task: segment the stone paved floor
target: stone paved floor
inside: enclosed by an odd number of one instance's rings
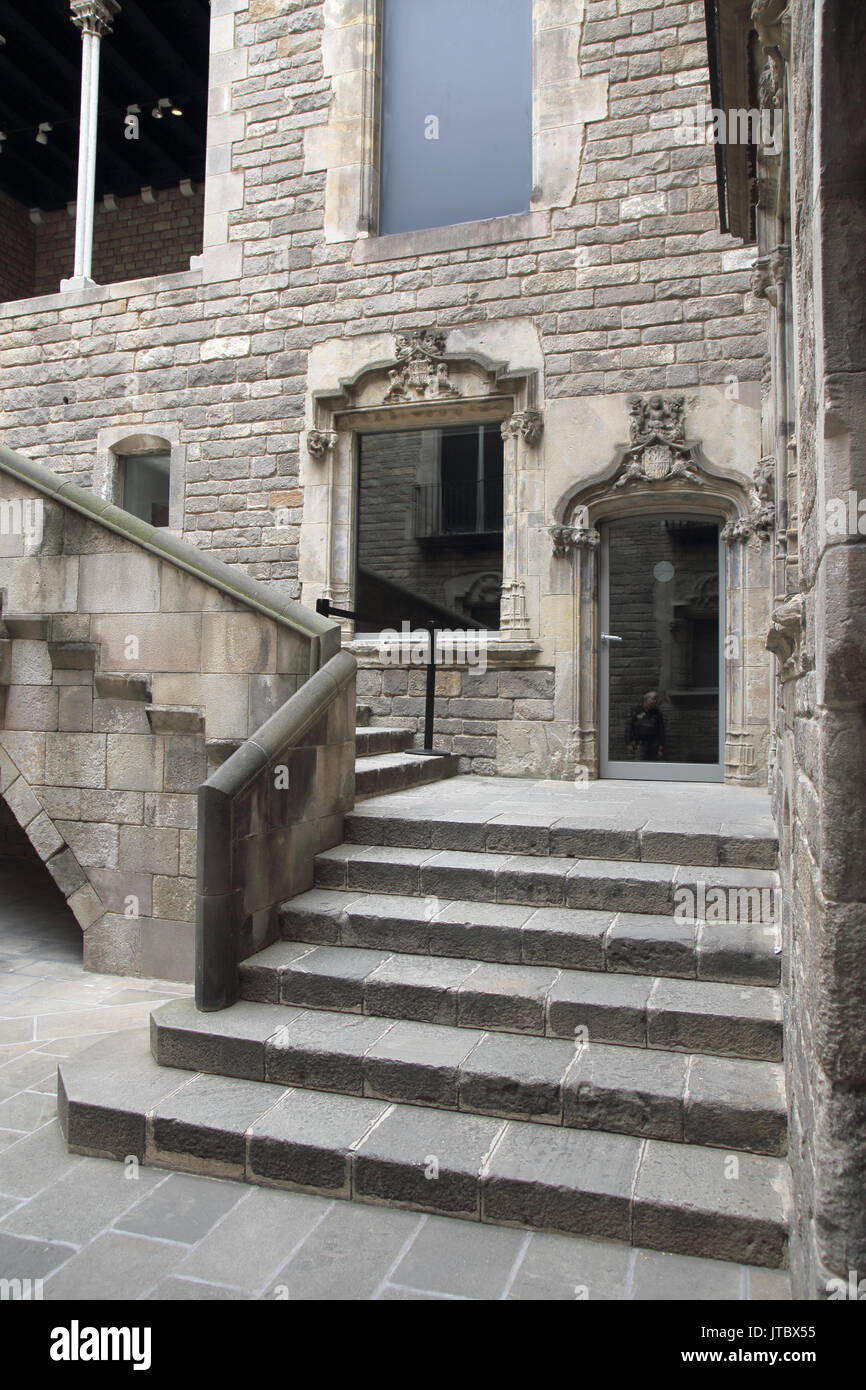
[[[188,989],[163,982],[87,974],[81,968],[78,929],[40,874],[0,864],[0,1279],[42,1279],[45,1299],[292,1299],[657,1300],[778,1299],[790,1296],[785,1273],[630,1249],[626,1246],[488,1226],[145,1168],[132,1172],[119,1163],[67,1154],[56,1118],[55,1063],[110,1033],[143,1026],[153,1004]]]

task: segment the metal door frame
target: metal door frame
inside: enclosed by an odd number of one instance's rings
[[[715,525],[719,533],[718,546],[719,595],[718,681],[719,685],[719,741],[718,760],[717,764],[689,763],[655,763],[610,759],[609,752],[610,696],[610,643],[602,639],[602,634],[610,635],[610,578],[609,529],[612,524],[635,517],[640,517],[640,513],[612,517],[597,524],[601,539],[599,559],[599,778],[651,781],[723,782],[725,773],[726,711],[727,707],[725,645],[727,602],[725,553],[721,537],[722,521],[716,516],[671,512],[647,513],[647,519],[686,520]]]

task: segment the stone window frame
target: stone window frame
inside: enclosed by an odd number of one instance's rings
[[[325,243],[356,242],[352,257],[357,263],[547,235],[552,209],[571,206],[582,160],[585,125],[607,116],[608,74],[581,75],[579,57],[587,0],[533,0],[533,42],[532,191],[529,212],[419,231],[378,236],[382,23],[384,0],[333,0],[325,5],[322,44],[324,75],[331,80],[333,95],[326,123],[308,128],[304,140],[305,174],[325,172]]]
[[[93,472],[93,491],[101,498],[122,507],[121,460],[130,456],[168,452],[170,461],[169,526],[157,529],[182,533],[184,524],[186,467],[186,446],[180,442],[181,430],[179,422],[160,422],[149,424],[113,426],[100,429],[97,439],[97,449]]]
[[[539,385],[537,369],[514,370],[469,349],[440,355],[450,374],[469,373],[487,389],[438,401],[420,401],[397,404],[357,400],[373,387],[385,393],[395,370],[392,361],[371,363],[340,382],[339,389],[313,393],[313,423],[305,438],[308,472],[305,482],[305,524],[299,568],[304,603],[312,607],[318,598],[327,598],[337,607],[353,610],[355,599],[357,520],[358,436],[372,430],[445,427],[464,422],[501,421],[504,441],[503,594],[501,629],[489,633],[490,640],[513,649],[533,647],[526,604],[526,518],[522,513],[522,473],[530,464],[542,431],[541,414],[536,408]],[[354,639],[354,622],[340,618],[345,640],[376,645],[376,633]]]
[[[697,476],[695,481],[656,481],[623,488],[616,485],[626,461],[625,450],[604,476],[579,482],[565,492],[556,503],[551,531],[558,563],[570,564],[574,630],[573,650],[584,658],[575,663],[571,719],[576,734],[575,751],[577,762],[597,778],[600,767],[601,695],[600,672],[600,524],[620,517],[673,514],[715,518],[719,522],[724,554],[725,605],[724,634],[730,649],[725,661],[724,746],[724,782],[753,785],[758,764],[749,715],[750,704],[746,665],[746,597],[750,584],[749,549],[765,546],[765,538],[756,528],[755,503],[743,485],[714,471],[698,443],[693,445],[693,458]]]

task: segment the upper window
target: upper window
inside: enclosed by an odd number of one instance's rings
[[[155,453],[125,456],[121,461],[122,506],[125,510],[157,527],[167,527],[169,523],[170,473],[170,453]]]
[[[529,211],[532,174],[532,0],[384,0],[380,234],[414,231]]]

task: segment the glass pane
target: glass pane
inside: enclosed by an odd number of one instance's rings
[[[359,614],[358,632],[400,627],[404,619],[416,626],[430,616],[452,628],[499,627],[499,603],[502,579],[503,515],[503,449],[499,425],[472,424],[453,428],[395,431],[361,435],[359,441],[356,608]]]
[[[623,640],[609,643],[609,720],[608,757],[615,761],[715,764],[719,761],[719,527],[710,521],[643,516],[612,522],[607,528],[609,567],[609,634]]]
[[[531,191],[532,69],[532,0],[385,0],[383,34],[380,234],[443,226],[528,211]]]
[[[127,456],[123,461],[123,508],[154,526],[169,526],[170,455],[166,454]]]

